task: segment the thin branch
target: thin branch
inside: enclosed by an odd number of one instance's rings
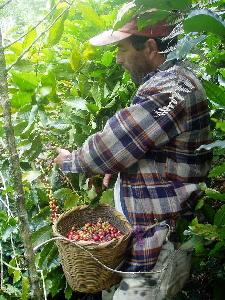
[[[2,291],[3,287],[3,274],[4,276],[3,269],[3,253],[1,243],[0,245],[0,269],[1,267],[0,273],[1,277],[0,275],[0,288]]]
[[[13,214],[11,210],[10,211],[9,203],[9,199],[8,195],[6,191],[7,189],[4,177],[1,171],[0,174],[0,175],[3,186],[4,191],[5,191],[6,202],[5,204],[1,198],[1,202],[6,206],[8,215],[12,217],[13,217]]]
[[[55,9],[62,1],[63,0],[61,0],[57,2],[58,3],[54,5],[49,13],[34,26],[24,34],[12,42],[8,44],[5,46],[3,46],[3,49],[6,49],[13,45],[15,43],[19,41],[26,36],[31,32],[37,28],[50,14],[52,14]]]
[[[7,1],[3,4],[0,6],[0,10],[4,8],[6,5],[11,4],[9,3],[13,1],[14,0],[9,0]]]
[[[57,22],[58,18],[59,19],[69,10],[75,0],[73,0],[69,6],[52,22],[49,27],[40,34],[27,49],[25,49],[15,62],[9,66],[6,70],[6,72],[7,72],[22,59],[24,55],[28,52],[29,52],[29,51],[38,40]]]
[[[3,201],[1,197],[0,196],[0,201],[6,208],[8,212],[8,216],[9,214],[12,218],[13,216],[13,215],[8,205]]]

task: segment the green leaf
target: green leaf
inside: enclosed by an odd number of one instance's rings
[[[209,256],[216,256],[218,254],[224,253],[225,247],[225,241],[221,241],[217,243],[216,244],[213,249],[209,252]]]
[[[11,296],[17,297],[17,299],[21,297],[21,293],[19,289],[12,285],[8,284],[4,284],[2,290],[5,293]]]
[[[29,292],[30,288],[29,281],[27,277],[23,277],[22,280],[22,291],[21,300],[29,300],[30,298]]]
[[[207,188],[205,191],[206,195],[210,198],[215,200],[224,201],[225,201],[225,194],[221,193],[214,189]]]
[[[101,62],[104,66],[108,67],[112,64],[114,56],[114,54],[112,52],[108,51],[104,52],[104,53],[102,57]]]
[[[37,36],[37,33],[35,29],[33,30],[27,34],[23,42],[23,49],[24,49],[30,46],[33,42]]]
[[[218,226],[221,226],[225,225],[225,205],[223,205],[216,213],[214,219],[214,224]]]
[[[180,59],[184,59],[191,51],[191,50],[204,40],[206,36],[204,35],[202,35],[196,38],[194,38],[192,34],[188,34],[183,37],[185,38],[180,39],[178,42],[175,50],[167,54],[167,60]]]
[[[43,246],[42,250],[41,250],[39,259],[38,263],[39,267],[43,269],[44,268],[47,266],[48,259],[48,255],[49,255],[53,247],[55,247],[55,245],[53,241],[51,242],[50,242]]]
[[[39,171],[27,171],[23,173],[22,177],[23,181],[27,181],[31,183],[33,181],[37,179],[41,174],[41,172]]]
[[[192,11],[184,21],[183,23],[183,27],[186,32],[210,32],[219,36],[222,38],[225,38],[225,24],[223,20],[216,14],[208,10],[204,9],[199,9],[201,10],[196,10]]]
[[[212,169],[209,173],[208,177],[212,178],[215,177],[222,175],[225,173],[225,162],[220,165],[218,165]]]
[[[82,14],[84,18],[84,19],[89,20],[90,24],[92,24],[93,27],[98,28],[104,28],[105,24],[105,23],[100,16],[96,13],[92,7],[87,5],[80,2],[77,3],[77,8],[79,9]]]
[[[35,247],[45,241],[51,238],[52,234],[52,229],[50,225],[46,225],[46,226],[40,228],[34,232],[32,234],[32,238],[33,246]]]
[[[87,105],[86,107],[87,101],[85,99],[78,97],[75,98],[75,99],[67,101],[65,101],[65,104],[72,108],[76,109],[77,110],[87,110]]]
[[[211,82],[207,81],[203,81],[203,85],[206,91],[207,97],[212,101],[220,105],[225,106],[225,89],[223,87]]]
[[[37,105],[33,105],[33,106],[30,113],[29,118],[28,124],[26,128],[24,129],[22,133],[24,134],[25,133],[29,130],[34,122],[38,112],[38,107]]]
[[[72,53],[71,52],[70,64],[73,70],[76,71],[80,68],[81,64],[81,60],[82,58],[81,53],[79,49],[74,47]]]
[[[70,300],[72,296],[73,292],[73,291],[67,283],[66,286],[66,287],[64,291],[65,298],[68,300]]]
[[[113,189],[109,189],[103,192],[101,197],[100,199],[100,203],[106,203],[113,206],[114,204],[114,193]]]
[[[22,275],[21,271],[19,270],[14,270],[13,273],[13,282],[14,284],[20,280]]]
[[[19,90],[26,91],[34,91],[37,86],[38,80],[36,73],[32,72],[26,73],[27,72],[22,72],[14,71],[12,72],[12,76],[13,82],[21,89]]]
[[[49,46],[53,46],[57,44],[61,38],[64,31],[64,23],[67,18],[68,14],[68,11],[66,11],[55,23],[50,29],[49,31],[48,40],[48,44]],[[62,12],[61,10],[60,13]]]
[[[63,188],[54,192],[54,198],[61,201],[62,202],[64,202],[64,208],[67,209],[74,207],[79,199],[79,195],[71,190],[72,189],[67,188]]]
[[[21,91],[16,94],[14,94],[11,101],[12,107],[16,108],[20,108],[25,105],[30,104],[32,100],[32,94],[27,92],[23,92]]]
[[[7,213],[2,210],[0,210],[0,220],[5,221],[9,218],[8,217]]]

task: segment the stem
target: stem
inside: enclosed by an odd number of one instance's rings
[[[0,30],[0,102],[3,109],[4,125],[6,136],[6,142],[9,153],[9,158],[11,170],[11,174],[14,187],[15,202],[16,208],[18,214],[20,231],[25,253],[24,255],[26,259],[28,270],[29,278],[31,289],[31,299],[35,300],[39,300],[44,299],[43,290],[42,290],[38,274],[36,269],[35,262],[35,256],[32,245],[30,228],[29,227],[28,216],[25,203],[25,196],[23,188],[22,177],[20,166],[19,158],[16,147],[16,143],[13,128],[11,116],[11,107],[9,98],[8,93],[8,87],[6,65],[4,51],[2,48],[2,39],[1,28]]]
[[[14,0],[9,0],[7,1],[3,4],[0,6],[0,9],[2,9],[11,2]]]

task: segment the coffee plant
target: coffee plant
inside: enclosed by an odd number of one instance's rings
[[[52,223],[56,221],[59,214],[75,206],[85,204],[95,205],[100,202],[113,205],[113,182],[107,190],[103,189],[101,175],[90,179],[81,174],[65,174],[52,162],[57,154],[57,148],[76,149],[91,135],[103,128],[108,118],[120,109],[129,105],[136,88],[129,76],[115,63],[116,46],[94,47],[88,43],[89,38],[108,28],[120,28],[135,12],[145,11],[153,7],[158,9],[140,19],[140,27],[148,23],[168,18],[175,27],[170,37],[177,37],[178,41],[176,48],[166,50],[168,60],[174,59],[185,60],[201,80],[206,91],[211,117],[212,144],[200,147],[213,150],[213,161],[207,182],[201,184],[203,195],[196,205],[196,218],[190,223],[179,223],[179,234],[183,242],[194,247],[195,251],[191,278],[184,290],[178,295],[177,299],[223,299],[225,283],[225,150],[225,56],[224,45],[225,33],[224,12],[225,0],[173,0],[169,1],[137,0],[125,4],[122,0],[44,1],[37,0],[29,1],[22,0],[8,1],[0,0],[0,13],[1,35],[4,42],[0,46],[0,82],[7,78],[7,94],[10,105],[10,112],[19,164],[17,169],[11,167],[16,155],[12,155],[8,142],[9,130],[6,120],[6,94],[1,84],[0,97],[1,101],[0,112],[0,276],[0,300],[17,299],[38,299],[33,290],[35,284],[31,279],[21,228],[21,216],[18,210],[18,203],[21,195],[16,192],[19,179],[14,170],[21,170],[22,176],[21,180],[25,208],[27,213],[32,247],[36,249],[33,263],[36,267],[40,285],[43,295],[42,299],[73,299],[76,295],[67,284],[58,257],[57,247],[52,241],[40,247],[38,246],[52,237]],[[4,56],[6,65],[2,63]]]

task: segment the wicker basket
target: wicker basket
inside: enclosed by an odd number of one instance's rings
[[[101,243],[82,241],[77,242],[77,244],[88,250],[96,258],[105,265],[113,269],[114,269],[123,261],[131,235],[132,229],[130,225],[123,215],[110,206],[105,204],[101,204],[97,208],[93,209],[88,206],[81,206],[74,208],[60,216],[58,220],[53,226],[53,233],[55,237],[65,237],[67,232],[74,226],[78,229],[88,222],[96,222],[99,217],[104,221],[108,221],[123,233],[123,236],[117,239]],[[64,273],[68,283],[72,289],[80,292],[91,293],[95,293],[108,288],[120,282],[121,278],[118,274],[108,270],[102,266],[88,253],[84,250],[80,248],[75,244],[68,241],[58,239],[56,242]]]

